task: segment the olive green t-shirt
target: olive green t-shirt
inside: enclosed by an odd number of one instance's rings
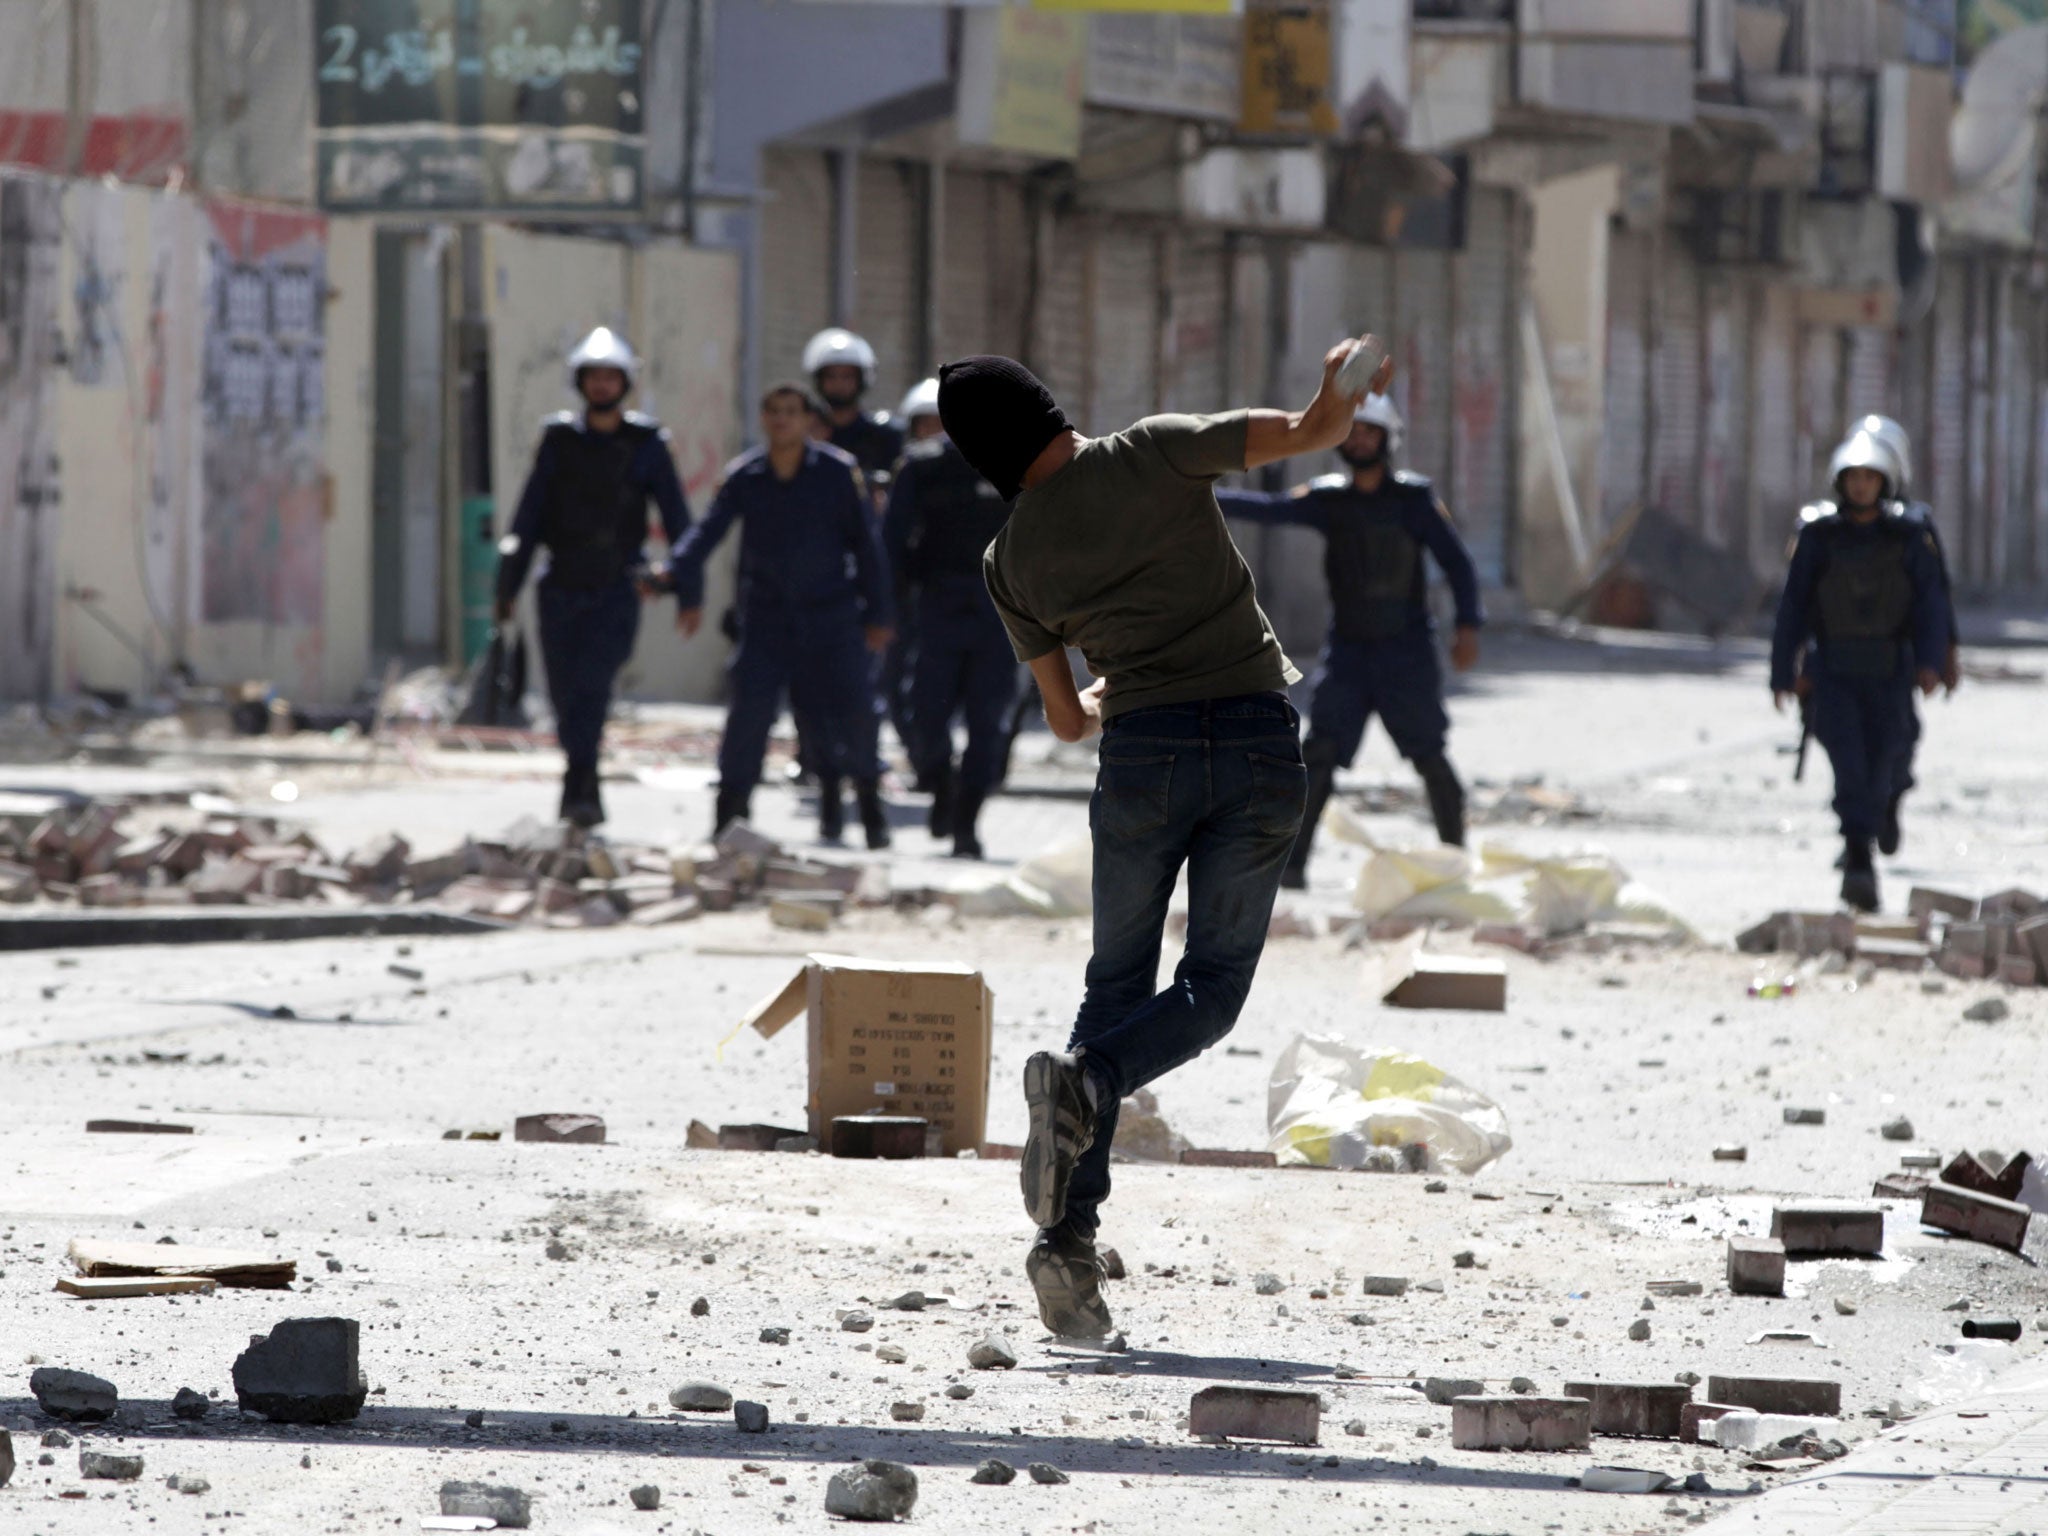
[[[1258,604],[1251,572],[1234,544],[1212,490],[1216,477],[1245,468],[1247,412],[1237,411],[1213,416],[1163,415],[1146,418],[1122,433],[1087,441],[1062,470],[1022,493],[983,561],[987,585],[1020,660],[1030,661],[1066,645],[1080,649],[1094,675],[1109,679],[1101,711],[1105,719],[1145,706],[1280,690],[1299,678]]]

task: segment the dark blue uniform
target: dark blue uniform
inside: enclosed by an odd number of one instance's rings
[[[649,417],[629,412],[615,432],[594,431],[581,413],[561,412],[548,419],[509,533],[514,540],[498,564],[497,595],[501,606],[516,600],[539,548],[549,551],[537,588],[540,644],[559,737],[569,767],[564,800],[579,783],[595,802],[600,741],[614,679],[633,651],[641,606],[632,579],[644,562],[650,499],[658,509],[668,545],[684,537],[692,523],[665,429]]]
[[[743,814],[785,693],[808,728],[825,774],[868,780],[877,759],[877,721],[862,628],[891,624],[887,569],[858,471],[850,457],[829,445],[810,443],[794,476],[778,478],[763,447],[734,459],[707,516],[674,547],[673,577],[681,608],[700,607],[703,593],[703,563],[737,520],[742,524],[738,577],[739,642],[729,668],[731,702],[720,750],[720,820]]]
[[[898,582],[919,617],[918,641],[910,669],[907,746],[919,776],[934,788],[933,832],[961,834],[962,820],[943,804],[957,792],[967,843],[972,844],[973,812],[1002,777],[1007,715],[1017,693],[1017,662],[982,575],[983,556],[1008,516],[1008,505],[943,435],[910,445],[898,466],[884,522],[885,545]],[[965,715],[968,739],[955,781],[951,729],[956,711]]]
[[[905,432],[885,414],[862,412],[845,424],[832,424],[829,439],[831,444],[850,455],[861,468],[869,486],[878,490],[887,487],[893,470],[905,449]]]
[[[1835,777],[1834,806],[1845,840],[1866,845],[1879,834],[1890,798],[1904,789],[1918,732],[1913,696],[1917,670],[1942,671],[1953,622],[1936,544],[1925,524],[1888,511],[1866,522],[1836,512],[1801,527],[1776,617],[1771,660],[1772,691],[1792,691],[1802,650],[1814,642],[1807,673],[1812,679],[1813,732],[1829,756]]]

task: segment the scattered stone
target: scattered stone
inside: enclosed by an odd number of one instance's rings
[[[1453,1262],[1454,1268],[1467,1270],[1480,1267],[1475,1250],[1461,1250],[1453,1255]]]
[[[53,1418],[79,1422],[100,1422],[112,1417],[118,1406],[118,1391],[111,1382],[88,1373],[44,1366],[31,1373],[30,1388],[43,1412]]]
[[[1359,1285],[1361,1295],[1389,1297],[1399,1297],[1407,1292],[1410,1282],[1406,1277],[1378,1275],[1369,1275],[1361,1278]]]
[[[1027,1470],[1034,1482],[1044,1485],[1055,1485],[1066,1484],[1070,1482],[1069,1476],[1052,1464],[1043,1461],[1029,1463]]]
[[[1010,1369],[1017,1365],[1018,1357],[1005,1339],[999,1334],[990,1332],[968,1350],[968,1361],[971,1367],[978,1369]]]
[[[1786,1258],[1784,1245],[1775,1239],[1738,1237],[1729,1239],[1727,1254],[1727,1282],[1731,1291],[1738,1295],[1783,1296]]]
[[[1566,1397],[1588,1399],[1592,1404],[1592,1426],[1594,1433],[1674,1440],[1680,1436],[1682,1408],[1692,1400],[1691,1386],[1673,1383],[1591,1382],[1565,1384]]]
[[[887,1364],[901,1364],[907,1361],[907,1352],[902,1346],[891,1343],[886,1343],[876,1347],[874,1354],[879,1362]]]
[[[919,1290],[911,1290],[881,1304],[884,1309],[908,1312],[920,1312],[940,1303]]]
[[[1424,1186],[1425,1193],[1434,1194],[1440,1194],[1448,1192],[1448,1182],[1440,1179],[1433,1179],[1426,1182]]]
[[[442,1515],[453,1517],[465,1516],[494,1519],[499,1527],[514,1529],[528,1529],[531,1519],[531,1500],[528,1494],[514,1487],[471,1481],[447,1480],[440,1486],[439,1499]]]
[[[946,1397],[958,1401],[964,1401],[974,1396],[975,1388],[963,1383],[953,1383],[946,1388]]]
[[[514,1129],[515,1142],[533,1142],[587,1144],[602,1144],[606,1139],[604,1119],[596,1115],[572,1113],[545,1113],[516,1117]]]
[[[172,1474],[166,1480],[166,1486],[174,1492],[195,1496],[210,1491],[211,1485],[207,1479],[198,1475]]]
[[[1628,1330],[1628,1336],[1632,1341],[1641,1342],[1648,1341],[1651,1337],[1651,1325],[1647,1319],[1639,1317],[1630,1323]]]
[[[1731,1145],[1716,1146],[1712,1151],[1712,1157],[1714,1161],[1737,1162],[1747,1161],[1747,1146]]]
[[[1652,1296],[1669,1297],[1695,1297],[1704,1294],[1704,1287],[1701,1281],[1688,1279],[1663,1279],[1648,1281],[1645,1288]]]
[[[1481,1381],[1457,1378],[1431,1377],[1424,1384],[1424,1393],[1428,1401],[1439,1406],[1448,1406],[1458,1397],[1483,1395],[1486,1389]]]
[[[1921,1217],[1923,1224],[2017,1252],[2022,1251],[2031,1214],[2029,1207],[2012,1201],[1941,1183],[1930,1185],[1923,1197]]]
[[[770,1326],[762,1329],[758,1340],[763,1343],[785,1346],[790,1343],[791,1331],[788,1327]]]
[[[1884,1215],[1880,1208],[1837,1205],[1779,1207],[1773,1210],[1771,1236],[1781,1242],[1787,1255],[1812,1256],[1839,1254],[1875,1257],[1883,1255]]]
[[[1788,1125],[1800,1125],[1819,1126],[1825,1124],[1826,1114],[1824,1108],[1787,1106],[1783,1110],[1783,1122]]]
[[[1286,1289],[1286,1285],[1277,1275],[1270,1273],[1260,1273],[1255,1278],[1255,1290],[1258,1295],[1269,1296],[1280,1294]]]
[[[668,1398],[673,1408],[688,1412],[710,1412],[721,1413],[732,1409],[734,1401],[732,1393],[723,1387],[707,1381],[689,1381],[671,1391]]]
[[[662,1496],[660,1487],[649,1484],[634,1487],[629,1492],[629,1499],[635,1508],[644,1511],[651,1511],[659,1508]]]
[[[1190,1433],[1198,1437],[1212,1435],[1235,1439],[1272,1440],[1303,1444],[1317,1443],[1321,1405],[1319,1395],[1310,1392],[1214,1385],[1193,1395],[1190,1414]]]
[[[61,1429],[53,1429],[45,1432],[40,1441],[41,1445],[46,1448],[67,1448],[73,1444],[73,1437]]]
[[[357,1417],[368,1394],[368,1383],[359,1366],[359,1324],[351,1318],[303,1318],[280,1321],[268,1335],[252,1336],[249,1347],[233,1362],[232,1377],[240,1407],[278,1422],[318,1424],[343,1422]]]
[[[828,1484],[825,1503],[826,1513],[855,1521],[888,1522],[908,1518],[917,1499],[917,1477],[907,1466],[881,1459],[868,1459],[856,1466],[835,1473]]]
[[[1127,1271],[1119,1252],[1112,1247],[1106,1247],[1099,1250],[1099,1257],[1103,1278],[1111,1280],[1121,1280],[1127,1278]]]
[[[79,1457],[80,1474],[82,1478],[119,1481],[136,1481],[144,1474],[144,1458],[140,1455],[127,1455],[81,1450]]]
[[[1833,1301],[1834,1310],[1840,1316],[1853,1316],[1857,1314],[1858,1308],[1856,1304],[1842,1297],[1836,1297]]]
[[[1017,1474],[1015,1468],[1000,1459],[990,1458],[980,1462],[970,1479],[971,1483],[986,1485],[1007,1485],[1013,1482]]]
[[[1453,1401],[1453,1445],[1460,1450],[1581,1450],[1590,1448],[1592,1403],[1585,1398],[1563,1397],[1472,1395]]]
[[[899,1400],[892,1403],[890,1409],[891,1418],[898,1422],[919,1422],[925,1417],[925,1404],[921,1401],[911,1400],[907,1401]]]
[[[841,1327],[843,1331],[862,1333],[870,1331],[874,1325],[872,1314],[863,1310],[854,1310],[845,1314],[841,1320]]]
[[[481,1410],[472,1410],[465,1417],[466,1426],[473,1429],[481,1429],[485,1423],[485,1413]]]
[[[1707,1401],[1770,1415],[1839,1418],[1841,1407],[1841,1387],[1838,1382],[1814,1379],[1758,1377],[1709,1376]]]
[[[1963,1016],[1966,1021],[1985,1023],[1997,1023],[2008,1017],[2011,1009],[2003,998],[1991,997],[1979,1001],[1965,1010]]]
[[[708,1316],[710,1312],[710,1305],[707,1297],[699,1296],[693,1300],[690,1309],[690,1315],[694,1317],[701,1317]]]
[[[769,1414],[766,1405],[756,1402],[743,1400],[734,1403],[733,1410],[736,1427],[739,1432],[754,1434],[765,1433],[769,1427]]]
[[[545,1246],[545,1257],[553,1261],[567,1261],[572,1257],[571,1252],[567,1245],[558,1239],[550,1239]]]
[[[1883,1138],[1890,1141],[1905,1142],[1913,1140],[1915,1136],[1915,1130],[1911,1120],[1902,1116],[1886,1122],[1881,1128],[1880,1133]]]
[[[173,1399],[172,1410],[175,1417],[187,1420],[204,1419],[211,1406],[209,1399],[202,1394],[190,1388],[180,1388]]]

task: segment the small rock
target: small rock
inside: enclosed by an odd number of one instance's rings
[[[1994,997],[1981,1000],[1965,1010],[1963,1017],[1966,1021],[1986,1023],[1994,1023],[2004,1020],[2010,1013],[2009,1005],[2001,998]]]
[[[892,1403],[890,1409],[891,1419],[900,1422],[917,1422],[923,1420],[925,1413],[925,1404],[921,1401],[911,1400],[907,1401],[899,1400]]]
[[[73,1444],[73,1437],[61,1429],[53,1429],[46,1432],[41,1438],[40,1444],[46,1448],[66,1449]]]
[[[560,1239],[550,1239],[545,1247],[545,1255],[548,1259],[558,1261],[565,1261],[571,1258],[570,1250]]]
[[[1532,1379],[1525,1376],[1515,1376],[1510,1383],[1510,1390],[1517,1395],[1531,1395],[1537,1390],[1536,1384]]]
[[[730,1391],[714,1383],[703,1381],[690,1381],[669,1392],[669,1401],[675,1409],[690,1412],[725,1412],[732,1408],[734,1399]]]
[[[970,1348],[967,1359],[971,1367],[978,1369],[1007,1369],[1015,1367],[1018,1362],[1015,1352],[1001,1335],[991,1332]]]
[[[1363,1436],[1368,1433],[1366,1422],[1361,1419],[1355,1419],[1348,1422],[1345,1426],[1345,1433],[1354,1436]]]
[[[111,1382],[85,1372],[46,1367],[32,1371],[29,1387],[43,1411],[51,1417],[80,1422],[97,1422],[111,1418],[118,1406],[118,1391]]]
[[[1690,1387],[1694,1387],[1700,1384],[1702,1377],[1696,1372],[1687,1370],[1677,1373],[1673,1378],[1676,1383]]]
[[[762,1328],[759,1338],[760,1342],[769,1344],[786,1346],[790,1343],[791,1330],[786,1327],[771,1326]]]
[[[481,1410],[472,1410],[465,1417],[466,1426],[473,1429],[481,1429],[485,1423],[485,1413]]]
[[[173,1399],[172,1408],[175,1417],[187,1420],[197,1420],[205,1417],[211,1405],[204,1395],[190,1388],[180,1388]]]
[[[974,1396],[975,1388],[963,1383],[953,1383],[946,1388],[946,1397],[958,1401],[964,1401]]]
[[[531,1518],[531,1500],[528,1494],[514,1487],[471,1481],[448,1480],[438,1490],[442,1516],[463,1516],[491,1518],[501,1527],[515,1529],[529,1528]]]
[[[133,1481],[142,1477],[144,1469],[144,1458],[139,1455],[122,1455],[81,1449],[79,1457],[80,1475],[86,1479]]]
[[[1456,1397],[1482,1395],[1485,1390],[1483,1383],[1476,1380],[1460,1378],[1430,1377],[1424,1385],[1424,1394],[1430,1403],[1440,1405],[1449,1405]]]
[[[1651,1326],[1647,1319],[1638,1318],[1629,1325],[1628,1336],[1631,1340],[1639,1342],[1650,1340],[1651,1335]]]
[[[1704,1473],[1696,1472],[1687,1476],[1683,1485],[1684,1491],[1692,1493],[1709,1493],[1714,1491],[1708,1479]]]
[[[754,1434],[765,1433],[769,1427],[769,1416],[767,1407],[761,1403],[741,1400],[735,1403],[733,1409],[736,1426],[739,1432]]]
[[[933,1304],[933,1300],[918,1290],[911,1290],[883,1303],[884,1309],[911,1312],[921,1312]]]
[[[1880,1134],[1883,1138],[1890,1141],[1905,1142],[1913,1140],[1915,1136],[1915,1129],[1909,1118],[1899,1117],[1886,1122],[1881,1128]]]
[[[868,1459],[856,1466],[835,1473],[828,1484],[825,1503],[826,1513],[857,1521],[888,1522],[909,1517],[917,1498],[917,1477],[907,1466],[881,1459]]]
[[[1033,1481],[1043,1485],[1053,1485],[1066,1484],[1070,1482],[1069,1476],[1052,1464],[1045,1462],[1033,1462],[1028,1464],[1027,1470]]]
[[[1448,1188],[1447,1182],[1441,1179],[1432,1179],[1425,1183],[1424,1188],[1425,1192],[1431,1194],[1439,1194],[1447,1192]]]
[[[1852,1316],[1857,1314],[1858,1308],[1856,1304],[1844,1298],[1836,1297],[1833,1302],[1836,1313],[1843,1316]]]
[[[278,1422],[316,1424],[343,1422],[357,1417],[368,1395],[368,1384],[358,1365],[360,1326],[353,1318],[291,1318],[277,1323],[268,1335],[252,1336],[249,1347],[233,1362],[232,1377],[240,1408]]]
[[[710,1312],[710,1305],[707,1297],[699,1296],[693,1300],[690,1309],[690,1314],[694,1317],[701,1317],[708,1316]]]
[[[1423,1293],[1442,1294],[1445,1290],[1444,1282],[1439,1279],[1431,1279],[1416,1283],[1415,1289]]]
[[[1426,1455],[1418,1459],[1417,1465],[1419,1469],[1425,1472],[1433,1472],[1439,1468],[1439,1463],[1433,1458]]]
[[[1260,1273],[1255,1278],[1255,1290],[1258,1295],[1265,1296],[1278,1295],[1286,1289],[1285,1283],[1276,1275],[1271,1273]]]
[[[1118,1251],[1112,1247],[1106,1247],[1099,1250],[1099,1256],[1103,1278],[1111,1280],[1121,1280],[1127,1278],[1127,1272],[1123,1261]]]
[[[344,1265],[338,1258],[328,1257],[325,1261],[327,1272],[338,1274],[344,1272]]]
[[[885,1343],[877,1346],[874,1352],[876,1359],[882,1363],[901,1364],[907,1361],[907,1352],[902,1346],[891,1343]]]
[[[1474,1269],[1477,1264],[1477,1256],[1473,1250],[1462,1250],[1453,1255],[1453,1263],[1455,1269]]]
[[[971,1483],[987,1485],[1007,1485],[1013,1482],[1017,1474],[1015,1468],[1000,1459],[988,1458],[979,1464],[970,1478]]]
[[[658,1509],[661,1501],[661,1489],[655,1485],[649,1484],[634,1487],[629,1492],[629,1499],[636,1509],[650,1511]]]
[[[1411,1284],[1406,1277],[1383,1275],[1368,1275],[1361,1278],[1359,1285],[1361,1295],[1389,1297],[1403,1296]]]
[[[173,1474],[166,1479],[166,1486],[173,1491],[187,1495],[198,1495],[210,1491],[211,1485],[206,1478],[194,1475]]]
[[[872,1314],[863,1310],[853,1310],[844,1315],[841,1320],[841,1327],[843,1331],[862,1333],[870,1331],[874,1325]]]
[[[1951,1312],[1967,1312],[1971,1310],[1972,1302],[1969,1297],[1961,1297],[1944,1306],[1943,1310]]]

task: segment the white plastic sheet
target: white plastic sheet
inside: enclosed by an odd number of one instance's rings
[[[1092,912],[1092,840],[1084,837],[1045,849],[1004,876],[953,892],[954,903],[963,915],[979,917],[1024,916],[1059,918],[1086,916]]]
[[[1268,1095],[1269,1147],[1281,1164],[1357,1169],[1367,1166],[1375,1148],[1423,1147],[1427,1168],[1471,1174],[1506,1153],[1513,1146],[1503,1109],[1484,1094],[1418,1056],[1392,1050],[1356,1047],[1341,1037],[1299,1035],[1287,1046],[1274,1067]]]
[[[1370,922],[1384,918],[1447,923],[1462,926],[1497,923],[1525,926],[1551,937],[1577,932],[1597,922],[1620,922],[1662,928],[1680,939],[1694,936],[1687,922],[1608,856],[1595,850],[1547,858],[1530,857],[1498,844],[1486,844],[1476,853],[1446,846],[1390,847],[1372,843],[1354,818],[1339,824],[1371,850],[1354,890],[1354,907]]]

